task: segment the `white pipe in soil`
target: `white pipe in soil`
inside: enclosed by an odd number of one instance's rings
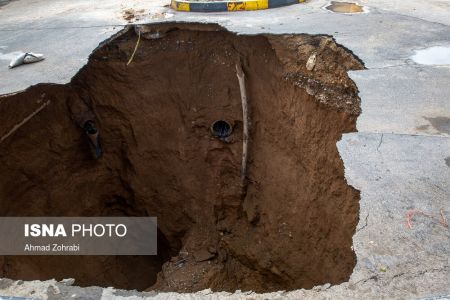
[[[242,186],[245,187],[245,181],[247,169],[248,150],[249,128],[248,106],[246,90],[245,85],[245,76],[242,67],[240,63],[236,65],[236,73],[238,78],[242,103],[243,119],[243,144],[242,155],[241,174],[241,178]]]

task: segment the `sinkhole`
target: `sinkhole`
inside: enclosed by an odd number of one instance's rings
[[[67,85],[39,84],[19,93],[0,97],[0,137],[0,215],[5,216],[156,216],[158,220],[158,256],[0,256],[0,276],[21,280],[74,278],[79,286],[110,286],[127,289],[191,292],[210,288],[215,291],[253,290],[259,292],[307,288],[326,283],[336,284],[347,281],[355,265],[355,255],[351,248],[359,211],[359,192],[346,183],[343,165],[335,145],[344,133],[356,131],[355,121],[360,112],[357,86],[348,78],[347,71],[363,69],[363,65],[355,56],[328,36],[312,35],[236,35],[216,25],[167,23],[128,28],[103,43],[92,53],[86,66]],[[101,136],[102,157],[93,157],[83,129],[80,125],[81,119],[94,121],[86,130]],[[243,69],[248,115],[243,114],[243,99],[237,74],[238,67]],[[245,140],[246,173],[240,174]],[[314,66],[305,67],[311,54],[315,57]],[[227,144],[219,139],[229,137]]]

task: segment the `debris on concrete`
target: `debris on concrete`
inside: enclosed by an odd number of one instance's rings
[[[413,228],[412,223],[412,219],[414,215],[422,215],[430,218],[437,221],[437,223],[438,223],[444,227],[448,227],[449,226],[445,216],[442,208],[441,208],[438,215],[434,215],[430,213],[417,209],[414,209],[407,211],[406,216],[406,222],[407,228],[411,229]]]
[[[129,9],[124,9],[122,15],[123,19],[129,22],[130,23],[134,23],[132,22],[138,21],[142,19],[145,13],[145,10],[143,9],[136,10],[132,8],[127,8]]]
[[[31,52],[26,52],[28,53],[23,53],[12,59],[9,65],[9,68],[13,68],[19,66],[23,64],[28,64],[38,62],[44,60],[44,56],[45,55]]]

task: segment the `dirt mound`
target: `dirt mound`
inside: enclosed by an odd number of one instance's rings
[[[97,49],[91,56],[88,63],[68,85],[38,85],[21,93],[0,98],[0,136],[7,136],[0,144],[0,214],[4,216],[157,216],[159,231],[159,256],[152,257],[0,257],[1,276],[21,279],[74,278],[79,285],[98,285],[140,289],[153,288],[170,291],[194,291],[206,288],[232,291],[236,289],[260,291],[306,288],[323,283],[339,283],[347,280],[355,264],[355,256],[351,249],[353,235],[358,219],[359,193],[345,183],[343,165],[335,145],[343,133],[354,131],[359,105],[356,86],[347,76],[347,71],[364,67],[358,60],[328,37],[303,35],[249,36],[235,35],[216,26],[192,24],[170,24],[141,27],[141,41],[132,62],[126,66],[138,40],[135,30],[129,29]],[[242,152],[242,106],[235,66],[242,63],[247,82],[250,123],[247,185],[243,194],[240,175]],[[86,139],[76,122],[74,109],[78,104],[93,113],[101,135],[104,153],[101,159],[93,160]],[[225,142],[211,134],[211,124],[222,119],[234,128]],[[49,103],[15,131],[11,130],[44,104]]]

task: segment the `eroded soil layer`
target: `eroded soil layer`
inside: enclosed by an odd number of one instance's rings
[[[243,36],[230,33],[217,26],[188,24],[167,24],[128,29],[97,49],[91,56],[88,63],[68,85],[39,85],[17,94],[0,98],[0,137],[4,137],[0,144],[0,215],[8,216],[157,216],[159,231],[159,255],[155,257],[0,257],[0,276],[21,279],[75,278],[78,284],[188,292],[207,288],[232,291],[236,289],[260,291],[305,288],[324,283],[340,283],[348,279],[355,264],[355,256],[351,249],[353,235],[358,218],[359,193],[345,182],[343,165],[335,145],[343,133],[354,131],[360,105],[356,87],[347,75],[347,71],[363,68],[362,64],[329,37],[301,35],[269,35]],[[245,75],[249,106],[250,126],[247,185],[241,186],[240,170],[242,155],[242,106],[235,64],[242,64]],[[86,108],[93,114],[102,139],[104,154],[98,161],[93,159],[84,133],[77,124],[77,115]],[[222,119],[234,127],[226,142],[211,135],[211,124]],[[137,41],[136,29],[141,31],[141,41],[132,62],[126,66]],[[45,103],[49,103],[16,130],[11,130]]]

